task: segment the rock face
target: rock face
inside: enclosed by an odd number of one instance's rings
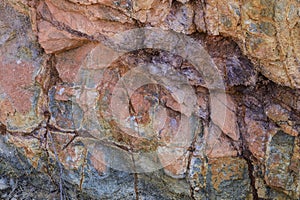
[[[233,1],[220,1],[210,0],[205,2],[200,13],[205,13],[204,20],[206,24],[205,31],[213,35],[222,35],[232,37],[239,45],[244,54],[248,56],[255,64],[260,66],[260,71],[267,77],[277,83],[290,87],[299,88],[299,38],[299,1],[270,1],[264,0],[247,2]],[[200,23],[200,27],[204,26]]]
[[[300,199],[300,47],[300,1],[269,1],[265,0],[246,2],[231,0],[222,1],[216,0],[197,1],[121,0],[114,1],[98,0],[3,0],[0,6],[0,199],[7,199]]]
[[[300,77],[298,77],[300,64],[299,61],[300,57],[299,40],[300,31],[299,10],[300,5],[298,1],[258,1],[250,2],[228,1],[220,1],[210,0],[203,2],[199,1],[191,2],[171,3],[167,1],[132,1],[115,3],[108,1],[97,1],[93,2],[77,1],[62,1],[49,0],[45,1],[41,1],[37,7],[37,13],[42,17],[37,20],[40,42],[45,51],[50,53],[69,48],[78,46],[84,39],[89,38],[98,39],[99,34],[108,35],[140,26],[139,23],[147,24],[165,29],[170,29],[182,33],[189,34],[197,32],[204,32],[210,35],[219,35],[228,36],[235,40],[245,55],[249,57],[255,64],[260,72],[276,83],[294,88],[299,88]],[[51,44],[55,39],[59,44],[52,46]],[[73,30],[73,35],[68,35],[68,31]],[[59,29],[55,33],[55,28]],[[76,36],[82,37],[76,39]],[[54,30],[55,34],[51,34]]]

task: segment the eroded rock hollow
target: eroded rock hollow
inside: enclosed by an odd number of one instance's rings
[[[0,4],[0,199],[7,199],[300,199],[300,2],[296,0],[273,1],[267,0],[244,1],[230,0],[115,0],[3,0]]]

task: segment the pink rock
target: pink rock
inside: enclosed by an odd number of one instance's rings
[[[239,140],[240,135],[238,126],[237,122],[236,111],[236,106],[233,100],[229,95],[219,94],[213,94],[211,102],[211,111],[212,109],[211,118],[212,122],[216,125],[227,135],[231,138],[236,141]]]
[[[266,111],[266,115],[275,122],[286,121],[290,120],[289,119],[289,114],[288,110],[285,109],[280,106],[281,105],[275,104],[277,105],[273,104],[269,106],[265,109]]]
[[[248,145],[249,145],[249,149],[253,155],[257,158],[261,160],[265,159],[266,148],[267,140],[268,142],[269,133],[264,126],[262,122],[256,121],[250,118],[246,117],[245,119],[246,129],[247,132],[244,137],[245,137],[246,140]]]
[[[79,83],[80,77],[80,69],[85,69],[84,62],[86,58],[86,57],[95,46],[95,44],[93,43],[89,43],[79,48],[57,54],[56,59],[56,68],[59,74],[59,76],[62,80],[63,82],[74,83]]]
[[[174,159],[170,161],[165,158],[170,158],[170,155],[164,154],[161,155],[160,160],[160,161],[164,167],[164,169],[165,173],[174,178],[184,178],[186,173],[188,161],[188,153],[186,153],[186,154]],[[164,164],[166,164],[167,163],[166,167]]]
[[[39,31],[38,34],[39,38],[39,42],[44,49],[46,53],[50,54],[51,53],[56,53],[64,51],[78,47],[82,45],[88,41],[84,38],[77,37],[71,34],[66,31],[59,30],[52,25],[51,23],[45,21],[41,21],[38,23],[38,27]]]
[[[28,113],[32,107],[32,102],[33,92],[29,90],[33,85],[33,80],[32,82],[33,76],[34,68],[31,63],[25,62],[18,64],[14,64],[12,63],[5,65],[1,61],[0,66],[0,89],[7,95],[7,99],[9,99],[10,103],[15,110],[20,113]]]
[[[235,149],[233,141],[223,135],[222,131],[220,130],[218,126],[212,125],[210,126],[212,127],[205,127],[205,133],[204,137],[206,138],[206,145],[207,143],[206,150],[206,155],[211,158],[217,158],[231,156],[237,156],[238,151]],[[208,131],[209,128],[209,133]]]

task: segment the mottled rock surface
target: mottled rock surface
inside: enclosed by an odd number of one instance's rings
[[[0,199],[300,199],[300,4],[298,0],[280,1],[190,0],[169,1],[165,0],[5,0],[0,2]]]

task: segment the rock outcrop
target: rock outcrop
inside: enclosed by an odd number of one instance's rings
[[[276,1],[196,0],[161,1],[157,0],[3,0],[0,4],[0,199],[186,199],[300,199],[300,194],[300,1]]]

